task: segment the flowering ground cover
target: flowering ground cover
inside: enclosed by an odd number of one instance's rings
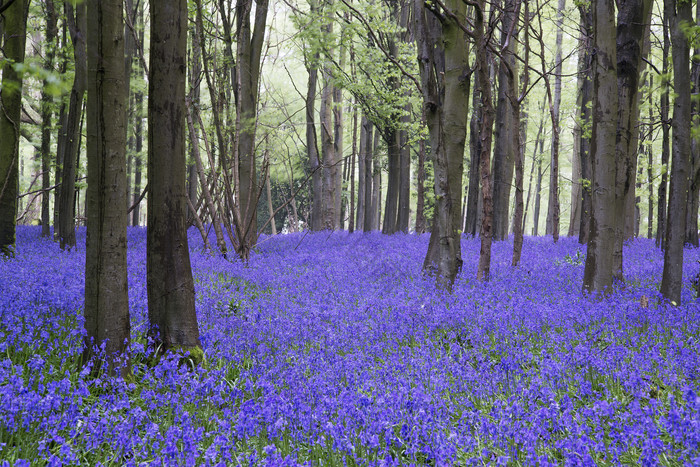
[[[198,315],[207,362],[195,369],[172,358],[155,359],[144,339],[146,318],[145,229],[129,230],[129,288],[132,318],[133,381],[89,377],[76,363],[81,351],[84,249],[64,253],[51,241],[39,238],[39,228],[18,229],[17,258],[0,261],[0,464],[100,465],[547,465],[700,465],[700,304],[692,293],[690,278],[698,273],[700,250],[686,250],[683,305],[675,307],[660,301],[658,291],[662,270],[662,253],[648,240],[631,241],[625,252],[627,286],[600,301],[580,293],[585,249],[571,239],[526,238],[521,267],[510,268],[511,242],[494,243],[491,281],[485,285],[475,280],[479,240],[463,240],[464,273],[458,278],[452,296],[435,290],[432,279],[420,275],[429,236],[332,233],[305,233],[264,238],[247,266],[205,253],[194,233],[190,231]]]

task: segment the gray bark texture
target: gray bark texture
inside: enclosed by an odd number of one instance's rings
[[[672,129],[672,163],[664,256],[664,266],[660,292],[666,299],[676,304],[681,304],[682,275],[686,219],[685,214],[688,196],[688,180],[689,170],[691,115],[690,104],[691,100],[690,63],[690,48],[682,25],[692,23],[692,6],[690,2],[674,0],[664,0],[664,13],[670,27],[671,35],[674,84],[674,91]]]
[[[125,375],[130,371],[128,361],[121,360],[129,345],[130,327],[127,274],[126,161],[126,113],[123,22],[123,0],[87,0],[87,159],[88,163],[87,226],[84,315],[86,332],[85,362],[95,355],[96,346],[105,345],[108,373]]]
[[[188,210],[186,186],[185,104],[187,24],[187,0],[163,0],[151,3],[151,32],[148,113],[148,168],[149,190],[148,194],[147,273],[149,332],[156,346],[164,350],[189,350],[201,347],[195,307],[194,287],[189,254],[186,219]]]

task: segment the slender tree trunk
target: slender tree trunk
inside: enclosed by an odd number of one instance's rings
[[[592,11],[590,3],[579,5],[582,59],[580,63],[578,78],[581,82],[580,95],[580,125],[582,126],[581,137],[579,141],[579,151],[582,189],[581,196],[581,212],[578,242],[585,245],[589,239],[591,228],[592,208],[592,157],[591,148],[594,143],[592,137],[593,68],[594,64],[593,43],[594,37]]]
[[[312,174],[311,230],[316,231],[322,230],[323,226],[323,172],[319,155],[315,122],[315,111],[314,106],[316,98],[318,71],[316,64],[319,56],[315,56],[309,59],[308,57],[306,66],[308,74],[307,91],[305,104],[306,114],[306,144],[310,167]]]
[[[85,38],[87,27],[86,6],[85,1],[75,5],[75,12],[70,2],[66,2],[66,15],[74,48],[75,75],[70,97],[69,111],[66,122],[66,138],[63,148],[64,152],[60,158],[63,162],[62,173],[62,189],[60,195],[59,220],[60,224],[59,235],[61,248],[68,249],[74,248],[76,243],[75,232],[75,185],[72,181],[76,179],[78,153],[80,144],[80,124],[83,108],[83,98],[87,85],[87,63]]]
[[[517,67],[514,56],[517,43],[517,17],[519,6],[517,0],[506,0],[502,14],[501,39],[501,47],[503,54],[498,71],[498,88],[494,135],[493,168],[493,234],[495,240],[505,240],[508,235],[508,229],[510,196],[514,170],[519,148],[516,144],[517,138],[512,135],[520,130],[515,127],[515,112],[512,101],[518,97],[511,94],[515,86]]]
[[[594,61],[593,136],[594,143],[591,148],[592,168],[592,219],[584,272],[583,289],[590,292],[611,292],[613,273],[613,255],[616,219],[614,206],[615,198],[615,145],[618,115],[617,70],[615,14],[615,3],[611,0],[601,0],[591,4],[594,26],[594,45],[596,52]]]
[[[475,9],[475,20],[476,64],[481,98],[482,114],[479,136],[480,142],[480,175],[482,192],[481,246],[477,274],[477,280],[488,280],[490,271],[491,247],[493,234],[492,229],[493,208],[490,165],[493,113],[488,65],[487,50],[488,37],[484,30],[485,0],[477,0],[477,5]]]
[[[157,348],[162,345],[162,351],[201,349],[195,306],[194,285],[190,263],[186,220],[188,209],[188,199],[185,184],[186,176],[185,107],[187,27],[187,0],[169,0],[150,3],[151,31],[148,113],[148,168],[149,190],[147,267],[149,332]]]
[[[384,222],[382,228],[382,233],[387,234],[394,234],[397,230],[397,223],[399,194],[400,174],[400,160],[401,156],[399,136],[399,130],[396,128],[385,128],[383,136],[387,145],[388,163],[388,179],[384,213]]]
[[[529,79],[528,69],[529,65],[529,4],[525,1],[524,12],[524,23],[523,27],[525,56],[524,60],[522,85],[520,96],[516,96],[516,85],[513,79],[511,92],[513,96],[513,117],[514,121],[513,142],[517,157],[515,165],[516,177],[514,218],[512,223],[513,227],[514,243],[511,266],[517,266],[520,261],[523,243],[523,211],[524,207],[523,198],[523,186],[527,115],[527,111],[521,107],[528,91]]]
[[[662,74],[660,104],[661,124],[662,131],[661,180],[658,188],[657,205],[658,219],[656,237],[656,246],[665,249],[665,236],[667,220],[666,214],[669,165],[670,153],[670,126],[669,113],[670,101],[669,103],[668,65],[671,43],[670,43],[668,19],[664,17],[663,24]]]
[[[397,222],[397,230],[406,233],[409,231],[410,215],[410,147],[408,133],[406,129],[410,122],[410,105],[404,108],[404,114],[402,118],[403,127],[399,132],[400,165],[398,211]]]
[[[238,180],[237,191],[241,225],[237,226],[239,243],[237,252],[244,261],[248,260],[250,251],[257,241],[257,206],[260,195],[256,171],[255,136],[257,121],[258,86],[260,74],[262,47],[264,38],[268,5],[268,0],[255,0],[255,8],[254,23],[252,29],[250,22],[253,0],[237,0],[236,8],[237,36],[236,84],[237,124],[237,142],[236,153],[238,161]]]
[[[654,185],[653,181],[654,177],[654,171],[653,162],[654,162],[652,145],[647,145],[646,149],[647,159],[647,175],[648,197],[648,215],[647,238],[653,238],[654,202]],[[648,84],[647,88],[649,89],[648,96],[649,121],[647,129],[649,139],[653,141],[653,135],[652,133],[654,124],[653,113],[653,92],[650,91],[653,89],[653,76],[648,76]]]
[[[690,111],[691,91],[689,54],[690,48],[683,27],[693,21],[691,3],[674,0],[664,0],[664,13],[671,31],[674,89],[672,132],[673,141],[672,150],[672,166],[669,199],[663,274],[660,291],[663,296],[674,304],[681,304],[683,257],[686,223],[685,211],[687,206],[688,170],[690,150],[691,110]]]
[[[417,194],[416,219],[415,229],[416,233],[420,234],[424,233],[426,228],[424,215],[425,195],[425,140],[421,139],[419,143],[417,176],[416,174]]]
[[[614,216],[615,223],[615,241],[613,251],[613,278],[624,282],[623,261],[623,244],[626,237],[626,224],[628,197],[631,193],[633,204],[634,198],[634,186],[636,179],[639,100],[639,78],[642,65],[642,49],[645,32],[650,20],[652,0],[620,0],[618,4],[617,29],[617,71],[618,117],[615,155],[616,169]]]
[[[41,157],[42,182],[41,211],[42,237],[50,237],[50,194],[49,190],[50,184],[51,140],[51,127],[53,111],[51,103],[52,99],[51,95],[48,91],[48,81],[44,80],[42,85],[41,98],[41,112],[42,116],[41,137],[41,147],[40,151]],[[45,11],[46,15],[46,44],[44,66],[45,69],[53,71],[55,54],[56,51],[58,31],[57,23],[58,19],[53,0],[44,0]]]
[[[363,114],[360,125],[359,151],[358,156],[358,183],[357,206],[357,213],[356,226],[357,230],[364,230],[365,212],[366,208],[365,185],[370,178],[366,178],[366,152],[368,148],[367,140],[368,130],[371,131],[371,124]]]
[[[550,112],[552,123],[551,157],[550,166],[550,178],[546,224],[546,235],[552,235],[554,242],[558,241],[559,233],[560,212],[559,189],[559,173],[560,113],[561,91],[562,55],[563,18],[566,0],[559,0],[558,4],[556,25],[557,33],[556,37],[555,70],[555,76],[554,93],[552,97],[550,88],[546,79],[550,103]]]
[[[376,179],[375,174],[374,157],[375,140],[379,139],[375,137],[378,132],[375,132],[374,125],[368,121],[367,125],[365,156],[365,216],[363,226],[364,232],[368,232],[375,230],[374,221],[376,218],[377,205],[376,204],[375,194],[378,193],[378,188],[375,184]]]
[[[337,171],[335,153],[332,117],[333,91],[331,66],[327,65],[324,69],[324,81],[321,94],[319,120],[321,131],[321,152],[323,163],[323,188],[322,190],[323,230],[333,230],[335,217],[335,200],[336,194],[335,175]]]
[[[371,186],[370,202],[369,221],[365,220],[365,227],[367,231],[379,230],[379,225],[381,197],[381,168],[378,159],[378,151],[380,136],[379,128],[374,128],[374,135],[373,135],[371,151],[368,152],[371,158],[371,163],[367,165],[372,169],[372,176],[373,180]]]
[[[535,194],[535,201],[533,217],[533,236],[538,236],[539,234],[538,228],[539,224],[540,213],[541,205],[541,194],[543,174],[542,167],[542,161],[541,157],[538,157],[536,162],[537,168],[537,174]],[[543,139],[540,143],[540,149],[543,145]],[[542,154],[542,151],[539,153]]]
[[[334,195],[334,206],[333,229],[338,230],[342,230],[344,226],[344,220],[342,215],[343,187],[343,178],[339,166],[341,160],[345,164],[347,161],[343,156],[343,95],[341,86],[333,85],[333,101],[334,105],[332,110],[333,116],[333,151],[335,162],[331,171],[332,176],[331,181],[333,185]],[[345,62],[345,48],[341,40],[341,45],[339,49],[338,65],[342,70]],[[343,30],[340,35],[344,35]]]
[[[91,359],[100,345],[104,345],[109,373],[125,376],[130,372],[127,351],[129,345],[130,331],[127,271],[126,200],[126,106],[125,89],[123,6],[122,0],[87,0],[87,103],[88,204],[85,282],[85,363]]]
[[[353,112],[352,141],[352,147],[350,169],[350,185],[349,198],[350,210],[348,218],[349,220],[349,224],[348,229],[350,233],[353,233],[355,229],[355,178],[357,151],[357,138],[358,116],[357,107]]]
[[[470,135],[469,146],[470,152],[469,179],[467,199],[467,207],[465,232],[473,237],[477,236],[478,230],[478,223],[480,204],[479,205],[480,194],[479,190],[480,186],[479,166],[480,167],[481,142],[479,137],[483,111],[482,106],[477,104],[480,97],[480,87],[478,73],[474,77],[474,84],[472,100],[474,104],[470,121]]]
[[[0,255],[14,256],[17,207],[17,197],[19,193],[19,151],[20,123],[22,95],[22,74],[15,71],[12,63],[23,63],[25,52],[26,24],[27,20],[25,0],[16,0],[3,12],[4,18],[4,56],[8,59],[3,66],[2,75],[2,85],[0,89],[0,154]]]
[[[691,103],[691,123],[694,137],[691,140],[691,158],[689,168],[689,187],[687,209],[686,208],[687,218],[686,225],[685,242],[696,247],[700,246],[700,240],[698,236],[698,216],[700,208],[700,143],[696,132],[700,123],[700,106],[696,100]],[[691,95],[696,96],[700,95],[700,60],[697,58],[700,53],[700,48],[696,47],[693,55],[691,67]],[[700,3],[696,5],[696,25],[700,24]]]

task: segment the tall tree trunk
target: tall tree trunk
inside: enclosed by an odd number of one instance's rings
[[[555,72],[555,76],[554,95],[549,94],[550,102],[550,111],[552,123],[551,157],[550,168],[550,179],[546,228],[546,235],[551,234],[555,243],[558,239],[559,235],[560,209],[559,194],[559,156],[560,124],[561,81],[562,67],[562,51],[563,19],[566,0],[559,0],[558,4],[556,25],[557,31],[556,37]],[[547,84],[548,94],[551,90]]]
[[[344,165],[347,161],[343,156],[343,95],[341,86],[333,85],[333,107],[332,111],[333,115],[333,151],[335,162],[331,171],[331,182],[333,184],[334,198],[333,230],[342,230],[344,226],[344,220],[342,215],[343,185],[343,179],[339,164],[343,161]],[[345,47],[342,40],[339,49],[338,67],[343,70],[345,61]],[[341,37],[345,32],[341,31]]]
[[[377,200],[375,196],[378,192],[377,181],[379,177],[375,177],[375,169],[378,173],[378,164],[375,168],[374,159],[375,149],[376,145],[374,141],[378,141],[378,131],[375,131],[374,125],[368,121],[365,155],[365,206],[364,231],[369,232],[376,229],[375,224],[375,220],[377,216]]]
[[[41,210],[42,237],[50,237],[50,177],[51,145],[52,99],[51,95],[48,90],[48,80],[45,79],[42,84],[41,99],[41,114],[42,118],[41,131],[41,147],[40,151],[41,157],[42,183]],[[45,69],[53,71],[55,54],[57,43],[58,29],[57,25],[58,17],[53,0],[44,0],[46,20],[46,44],[44,66]]]
[[[78,153],[80,144],[80,124],[83,108],[83,98],[87,85],[87,62],[85,37],[87,28],[86,2],[77,3],[74,10],[70,2],[65,3],[66,11],[66,16],[69,27],[74,49],[75,72],[73,85],[70,96],[69,110],[66,122],[66,138],[60,158],[63,162],[62,173],[62,187],[60,195],[59,222],[60,222],[59,235],[61,249],[69,249],[74,248],[76,243],[75,232],[75,183]]]
[[[523,192],[524,166],[527,117],[527,110],[522,107],[527,95],[529,83],[529,54],[530,50],[529,43],[529,3],[525,1],[524,10],[524,20],[523,24],[525,57],[522,75],[522,86],[520,94],[516,99],[516,83],[512,79],[511,91],[514,101],[513,117],[514,121],[513,142],[516,152],[516,158],[515,168],[516,174],[514,219],[512,223],[513,227],[514,243],[511,266],[517,266],[520,261],[522,251],[524,230],[523,223],[524,211]]]
[[[434,189],[436,202],[433,227],[430,242],[423,266],[425,270],[437,271],[437,284],[449,290],[462,266],[460,231],[463,163],[469,96],[469,66],[468,62],[469,48],[465,46],[467,39],[459,27],[466,19],[466,4],[457,0],[448,1],[447,6],[455,16],[451,20],[440,23],[436,17],[424,10],[424,5],[418,0],[417,5],[418,55],[423,91],[424,108],[429,131],[435,181]],[[442,44],[435,48],[431,44]]]
[[[398,210],[397,223],[397,230],[408,234],[410,219],[410,147],[408,132],[406,129],[410,122],[410,106],[406,106],[402,118],[403,127],[399,132],[400,160],[399,165],[400,165]]]
[[[14,256],[17,207],[17,197],[19,193],[19,147],[22,92],[22,74],[15,71],[12,63],[24,63],[27,13],[25,0],[16,0],[4,11],[4,56],[8,59],[4,64],[2,72],[2,85],[0,89],[0,154],[0,255]]]
[[[654,184],[653,149],[651,144],[648,144],[646,149],[647,159],[647,174],[648,196],[648,215],[647,238],[653,238],[654,200]],[[647,89],[649,89],[648,96],[649,122],[647,128],[648,139],[653,140],[654,115],[653,102],[653,97],[654,93],[651,91],[653,88],[653,76],[649,75]]]
[[[162,346],[162,350],[186,350],[201,349],[195,306],[194,286],[191,269],[188,244],[186,218],[188,210],[186,186],[185,104],[187,28],[187,0],[164,0],[150,4],[151,26],[150,65],[148,111],[148,168],[149,190],[147,266],[149,333],[157,347]]]
[[[490,271],[491,249],[493,233],[492,229],[493,207],[490,166],[493,115],[487,53],[488,37],[484,30],[485,0],[477,0],[475,11],[474,27],[476,47],[476,65],[481,99],[480,104],[482,108],[481,123],[479,130],[480,150],[480,172],[482,200],[481,237],[480,253],[477,274],[477,280],[488,280]]]
[[[645,32],[650,20],[652,0],[619,0],[618,5],[616,50],[617,58],[618,117],[615,156],[616,169],[614,216],[616,221],[613,254],[613,278],[624,282],[623,263],[623,244],[626,237],[627,198],[631,195],[633,204],[634,196],[634,185],[636,180],[639,95],[639,78],[642,65],[642,49]]]
[[[700,142],[696,133],[699,128],[700,122],[700,105],[696,100],[691,103],[691,123],[694,136],[691,141],[691,159],[689,169],[689,187],[687,208],[686,210],[687,216],[685,238],[685,242],[696,247],[700,246],[700,240],[698,236],[698,216],[700,208]],[[696,47],[693,55],[691,67],[691,95],[696,96],[700,95],[700,59],[698,59],[700,52],[700,48]],[[700,24],[700,2],[696,6],[696,25]]]
[[[127,351],[129,345],[130,331],[127,271],[126,200],[126,113],[123,22],[123,0],[87,0],[87,104],[88,203],[85,279],[85,363],[92,358],[99,346],[104,345],[109,373],[125,376],[130,372]]]
[[[685,211],[687,202],[689,156],[691,148],[690,138],[691,122],[691,91],[689,54],[690,48],[684,29],[693,21],[691,3],[686,1],[664,0],[664,15],[667,19],[671,35],[674,87],[672,130],[672,163],[669,199],[663,274],[660,291],[663,296],[674,304],[681,304],[683,257],[686,223]]]
[[[378,151],[380,136],[380,132],[378,128],[374,128],[374,132],[371,149],[368,153],[371,158],[371,164],[367,164],[372,170],[372,179],[370,199],[370,209],[368,212],[369,220],[365,220],[365,225],[366,231],[373,231],[379,229],[379,225],[381,198],[381,167],[378,160]]]
[[[400,173],[400,160],[401,156],[399,136],[399,130],[395,127],[384,128],[383,137],[387,145],[388,165],[388,179],[384,213],[384,220],[382,228],[382,233],[387,234],[394,234],[397,230],[398,202],[399,195]]]
[[[368,203],[368,199],[365,194],[366,190],[365,186],[368,181],[371,183],[371,178],[365,175],[369,173],[366,170],[366,152],[369,148],[368,141],[368,131],[371,132],[371,124],[364,113],[360,123],[360,133],[358,159],[358,184],[357,207],[357,215],[356,226],[357,230],[364,230],[365,213]]]
[[[612,258],[616,220],[614,207],[615,197],[615,147],[618,113],[617,72],[615,13],[615,3],[611,0],[601,0],[591,4],[593,18],[595,55],[593,78],[593,120],[591,156],[592,162],[592,218],[583,279],[583,289],[590,292],[611,292],[613,273],[613,263]]]
[[[257,206],[260,195],[256,171],[255,136],[257,121],[258,86],[260,74],[262,47],[264,38],[268,6],[268,0],[255,0],[255,9],[254,24],[252,30],[250,22],[253,0],[238,0],[236,5],[237,37],[236,83],[235,92],[237,108],[237,143],[236,152],[238,164],[237,204],[240,210],[240,220],[241,225],[237,226],[238,254],[244,261],[248,260],[251,249],[257,243]]]
[[[307,91],[305,103],[306,117],[306,144],[312,178],[311,225],[311,230],[315,231],[319,231],[323,229],[323,171],[319,154],[315,121],[315,104],[317,88],[318,74],[318,69],[316,64],[318,57],[317,55],[307,59],[306,67],[308,74]]]
[[[416,177],[417,191],[416,218],[415,229],[416,233],[421,234],[425,232],[426,227],[424,211],[425,201],[425,140],[421,138],[419,143],[418,160],[418,164]]]
[[[517,27],[519,3],[515,0],[506,0],[502,14],[501,39],[502,58],[498,71],[498,88],[494,135],[493,168],[493,235],[495,240],[505,240],[508,235],[510,196],[515,163],[518,156],[519,146],[515,144],[518,139],[512,135],[520,130],[514,126],[515,120],[513,100],[518,98],[512,92],[515,88],[517,66],[514,58],[517,42]]]
[[[335,178],[337,171],[334,142],[332,115],[333,94],[332,75],[332,71],[329,65],[325,65],[323,76],[324,81],[321,93],[319,120],[321,135],[321,155],[323,163],[323,187],[322,192],[323,230],[333,230],[335,218],[335,204],[336,191]]]
[[[669,95],[670,91],[668,81],[668,66],[670,49],[671,43],[670,42],[668,18],[664,17],[663,24],[662,74],[661,92],[660,101],[661,126],[662,130],[661,179],[658,189],[657,202],[657,208],[658,216],[656,238],[656,246],[665,249],[667,216],[666,218],[668,177],[669,170],[670,148],[670,128],[669,111],[670,104]]]
[[[588,242],[591,228],[592,204],[591,182],[592,178],[592,155],[591,151],[592,119],[593,75],[594,56],[593,51],[593,24],[592,11],[590,3],[579,5],[582,60],[579,61],[578,79],[580,83],[580,114],[579,123],[582,128],[579,143],[579,154],[581,173],[581,212],[578,242],[583,245]]]
[[[357,155],[357,138],[358,116],[358,111],[356,106],[353,112],[352,141],[352,147],[350,169],[350,182],[349,199],[350,209],[348,219],[349,221],[348,232],[353,233],[355,229],[355,212],[356,208],[355,201],[355,170]]]
[[[478,234],[478,227],[477,223],[479,216],[478,212],[480,208],[479,202],[480,196],[479,192],[480,184],[480,177],[479,173],[481,148],[481,142],[479,137],[483,111],[482,105],[477,105],[480,94],[479,74],[474,75],[474,83],[472,100],[474,103],[470,121],[469,142],[470,157],[468,190],[467,199],[467,210],[465,224],[465,233],[474,237]]]

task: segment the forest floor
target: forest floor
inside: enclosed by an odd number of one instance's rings
[[[664,257],[649,239],[631,241],[624,251],[627,284],[603,300],[581,294],[585,249],[573,239],[525,238],[521,267],[510,268],[512,241],[494,243],[490,283],[475,280],[479,240],[463,239],[464,270],[450,295],[435,290],[434,281],[420,274],[429,236],[332,233],[282,235],[263,239],[247,266],[205,253],[194,229],[190,234],[199,323],[206,362],[196,369],[173,358],[155,359],[144,337],[147,316],[145,228],[129,229],[129,294],[132,328],[133,381],[90,376],[78,364],[83,334],[84,230],[80,230],[78,251],[63,253],[53,241],[39,238],[40,228],[19,227],[17,257],[0,261],[0,463],[65,465],[232,465],[700,465],[700,302],[694,296],[689,279],[700,270],[700,250],[686,249],[682,305],[674,307],[661,301],[658,292]]]

